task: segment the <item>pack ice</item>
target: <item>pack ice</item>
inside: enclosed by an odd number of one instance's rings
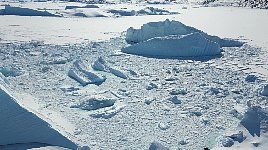
[[[157,22],[152,22],[145,24],[139,29],[135,29],[131,27],[127,30],[126,37],[126,42],[132,45],[122,49],[122,52],[133,54],[149,56],[179,57],[190,57],[205,56],[209,56],[220,55],[221,51],[220,47],[228,47],[241,46],[244,44],[241,42],[229,39],[222,39],[216,36],[212,36],[192,27],[187,26],[177,21],[172,21],[168,20]]]
[[[39,116],[32,112],[26,109],[23,105],[19,104],[18,100],[9,92],[8,87],[8,82],[0,72],[0,132],[1,133],[0,140],[0,145],[22,144],[33,143],[39,143],[58,146],[64,147],[72,149],[76,149],[77,147],[75,143],[70,140],[67,134],[55,125],[53,126],[45,121]]]

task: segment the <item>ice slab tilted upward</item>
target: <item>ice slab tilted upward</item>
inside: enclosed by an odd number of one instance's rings
[[[99,75],[92,70],[88,67],[81,61],[80,60],[77,60],[73,63],[73,67],[69,70],[68,75],[70,77],[74,79],[78,82],[84,86],[88,84],[94,84],[99,85],[103,83],[106,79],[106,77],[101,75]]]
[[[70,140],[64,136],[58,131],[45,121],[32,112],[29,111],[19,104],[15,98],[11,94],[8,90],[6,82],[3,78],[3,76],[0,76],[0,134],[0,145],[18,144],[31,143],[40,143],[64,147],[72,149],[76,149],[77,145]]]

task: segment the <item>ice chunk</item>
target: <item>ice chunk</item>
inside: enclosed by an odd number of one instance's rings
[[[177,95],[173,96],[172,95],[169,99],[172,103],[177,104],[181,104],[181,100],[179,99]]]
[[[264,85],[262,90],[261,95],[266,96],[268,96],[268,84],[266,85]]]
[[[212,56],[219,55],[221,52],[219,45],[219,44],[216,43],[207,39],[199,33],[197,31],[196,33],[192,33],[187,35],[181,36],[171,36],[159,37],[153,38],[143,42],[138,43],[128,47],[122,49],[122,52],[139,55],[154,57],[187,57],[208,56]]]
[[[153,83],[149,83],[146,88],[146,90],[151,90],[159,87],[157,85]]]
[[[231,138],[229,137],[225,137],[221,139],[221,142],[222,146],[226,147],[230,147],[233,146],[234,142],[235,141]]]
[[[158,127],[162,130],[166,130],[170,128],[170,125],[166,122],[160,122],[158,125]]]
[[[93,69],[98,71],[102,71],[114,74],[116,76],[121,78],[126,79],[128,78],[126,74],[122,71],[113,67],[108,66],[105,60],[101,57],[99,57],[92,65],[92,67]]]
[[[112,68],[110,66],[110,73],[114,74],[116,76],[121,78],[126,79],[128,78],[126,74],[122,71],[118,69]]]
[[[187,89],[181,88],[177,88],[173,89],[169,92],[171,96],[172,95],[180,95],[178,94],[182,95],[186,95],[187,93]]]
[[[117,99],[107,97],[99,95],[94,95],[86,97],[79,102],[79,103],[72,106],[70,107],[73,108],[79,108],[83,110],[87,110],[90,111],[90,116],[98,118],[109,118],[115,115],[123,109],[125,105],[117,100]]]
[[[104,76],[98,75],[92,71],[87,68],[82,62],[77,60],[73,63],[73,67],[69,70],[68,75],[70,77],[74,79],[78,82],[84,86],[88,84],[94,84],[99,85],[103,83],[106,79],[106,77]]]
[[[244,131],[239,131],[238,133],[234,133],[229,136],[227,136],[231,138],[235,141],[238,141],[240,143],[244,141],[246,137],[244,137],[243,132]]]
[[[153,142],[152,144],[151,142],[151,146],[150,144],[149,150],[170,150],[161,144],[162,143],[157,142]]]
[[[245,81],[250,82],[255,82],[258,78],[256,75],[251,74],[247,75],[247,77],[245,79]]]
[[[91,97],[87,97],[82,100],[81,101],[78,105],[72,106],[74,108],[79,108],[85,110],[95,110],[107,107],[110,107],[114,105],[116,100],[111,98],[108,98],[100,96],[89,96]]]
[[[13,67],[0,67],[0,73],[1,73],[6,77],[10,77],[8,76],[14,77],[19,76],[23,74],[23,70],[22,72],[20,69]]]

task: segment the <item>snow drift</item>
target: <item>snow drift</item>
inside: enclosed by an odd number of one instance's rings
[[[169,21],[168,19],[162,22],[150,22],[142,26],[141,29],[135,29],[131,27],[127,30],[126,39],[127,43],[134,44],[126,48],[121,49],[123,52],[133,54],[153,56],[167,56],[176,57],[181,56],[185,57],[208,56],[216,55],[220,54],[220,47],[228,47],[241,46],[244,44],[241,42],[229,39],[222,39],[216,36],[212,36],[192,27],[189,27],[177,21]]]
[[[16,144],[31,143],[40,143],[64,147],[72,149],[76,149],[77,148],[76,144],[60,133],[56,130],[54,126],[53,127],[45,121],[32,112],[24,108],[18,102],[12,95],[8,90],[8,83],[0,72],[0,121],[1,119],[0,128],[0,145]]]
[[[5,9],[0,14],[5,15],[12,15],[27,16],[49,16],[60,17],[60,15],[49,13],[51,12],[36,10],[28,8],[14,7],[13,7],[9,5],[5,5]]]

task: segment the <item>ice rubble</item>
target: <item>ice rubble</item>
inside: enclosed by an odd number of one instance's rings
[[[12,15],[27,16],[50,16],[59,17],[61,16],[57,14],[53,14],[51,13],[46,11],[36,10],[28,8],[14,7],[9,5],[5,5],[5,9],[3,10],[2,11],[2,15]]]
[[[70,140],[64,135],[60,133],[57,126],[52,126],[37,115],[30,111],[25,109],[23,105],[19,104],[16,98],[12,96],[8,89],[9,84],[2,74],[0,72],[0,121],[1,119],[0,128],[0,145],[5,145],[21,143],[21,144],[26,143],[42,143],[44,144],[60,146],[72,149],[76,149],[77,145]]]
[[[168,20],[157,22],[150,22],[142,26],[141,29],[135,29],[131,27],[127,30],[126,37],[126,41],[131,44],[135,44],[128,47],[122,49],[123,52],[134,54],[154,56],[189,56],[187,57],[196,56],[208,56],[220,54],[220,47],[229,47],[242,46],[243,42],[233,40],[229,39],[222,39],[216,36],[212,36],[192,27],[187,26],[177,21],[172,21]]]

